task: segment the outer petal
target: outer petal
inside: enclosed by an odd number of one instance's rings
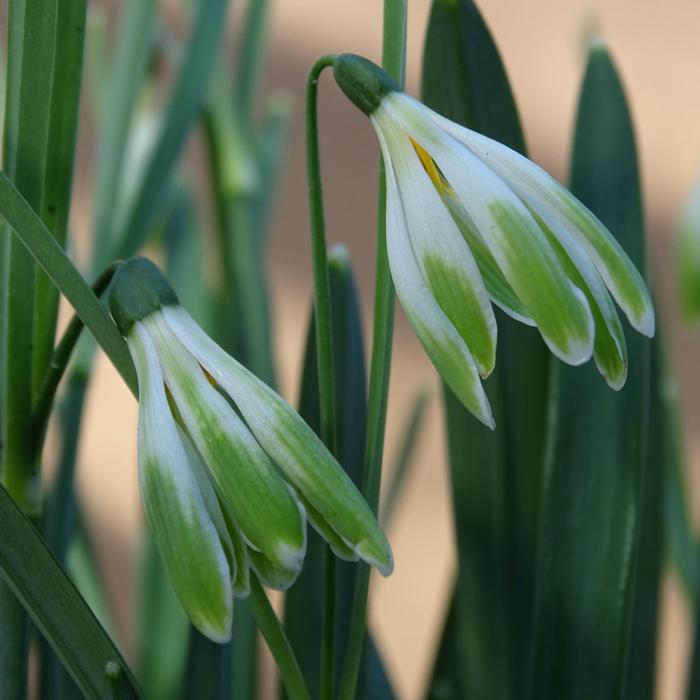
[[[569,364],[580,364],[590,358],[593,349],[594,323],[585,296],[564,274],[545,235],[522,202],[505,183],[465,146],[435,125],[426,115],[427,109],[405,94],[392,93],[384,99],[382,104],[396,121],[402,125],[413,139],[432,156],[497,261],[502,272],[533,319],[553,353]]]
[[[346,543],[332,528],[325,520],[322,515],[315,510],[300,494],[299,496],[306,509],[308,520],[319,535],[327,542],[335,556],[346,561],[356,562],[359,558],[357,554],[352,548],[352,546]]]
[[[316,435],[287,403],[271,389],[226,353],[204,333],[188,314],[181,308],[167,307],[162,310],[168,324],[189,350],[233,400],[260,444],[280,468],[293,486],[325,519],[337,534],[353,548],[362,559],[377,567],[382,574],[387,575],[394,569],[391,550],[384,534],[364,499],[349,478]]]
[[[480,381],[474,360],[466,344],[428,290],[418,267],[408,235],[406,221],[391,161],[387,159],[385,163],[387,182],[387,247],[390,266],[395,287],[405,313],[429,357],[444,380],[467,409],[492,430],[495,426],[487,398]]]
[[[162,309],[147,317],[143,323],[153,335],[167,384],[185,426],[194,443],[209,469],[223,502],[230,508],[248,544],[261,551],[275,565],[289,569],[301,567],[306,549],[306,532],[303,511],[253,436],[221,394],[208,383],[203,371],[162,319]]]
[[[415,149],[408,137],[380,106],[371,117],[378,133],[386,163],[390,163],[397,186],[391,195],[399,198],[410,246],[425,284],[443,311],[467,345],[482,376],[487,376],[495,365],[496,323],[490,301],[475,260],[460,231],[435,186],[419,159]]]
[[[640,332],[650,337],[654,335],[655,321],[653,306],[648,290],[640,274],[620,245],[596,216],[544,170],[523,156],[503,145],[482,135],[459,126],[431,112],[432,118],[443,128],[464,143],[485,163],[503,178],[547,224],[560,240],[571,235],[584,246],[605,283],[633,326]]]
[[[205,464],[188,436],[177,426],[193,474],[196,480],[210,516],[224,546],[233,576],[233,595],[242,597],[248,595],[249,591],[247,548],[240,532],[235,523],[223,510],[218,499]]]
[[[594,318],[595,326],[594,359],[599,370],[611,388],[618,390],[624,386],[627,375],[627,350],[625,336],[613,302],[604,284],[586,253],[573,237],[566,239],[566,245],[562,244],[541,219],[540,224],[550,240],[563,268],[574,282],[586,295]]]
[[[161,370],[151,339],[141,323],[136,323],[127,340],[138,374],[140,398],[138,440],[139,484],[144,511],[173,586],[193,624],[206,636],[216,642],[224,642],[230,638],[233,606],[231,584],[233,571],[200,489],[166,399]]]

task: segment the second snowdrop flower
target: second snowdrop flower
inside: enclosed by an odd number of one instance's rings
[[[377,521],[355,486],[311,429],[283,399],[214,343],[183,308],[156,266],[144,258],[133,258],[122,265],[114,277],[110,297],[111,312],[129,347],[138,375],[140,404],[138,434],[139,483],[144,510],[174,588],[194,625],[213,640],[222,642],[230,636],[233,595],[247,595],[249,567],[267,586],[283,589],[291,585],[301,569],[306,549],[306,520],[307,516],[338,556],[350,560],[363,559],[387,576],[393,568],[391,549]]]

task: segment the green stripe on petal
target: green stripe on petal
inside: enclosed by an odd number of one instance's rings
[[[306,542],[303,512],[286,485],[251,433],[226,400],[207,380],[201,368],[163,321],[160,311],[156,311],[143,322],[153,335],[167,384],[188,433],[207,466],[221,498],[235,518],[247,543],[262,552],[272,563],[283,568],[299,567],[305,555]]]
[[[633,327],[643,334],[652,337],[655,329],[655,319],[652,301],[644,280],[621,246],[595,215],[580,202],[563,186],[536,164],[509,148],[482,135],[454,124],[433,113],[434,121],[462,142],[487,165],[500,175],[517,194],[542,218],[558,237],[572,235],[584,246],[609,290],[628,318]]]
[[[569,364],[580,364],[589,359],[593,351],[594,325],[590,309],[583,293],[572,284],[561,268],[546,236],[523,203],[505,183],[465,146],[436,125],[427,115],[431,111],[408,96],[391,94],[381,104],[418,144],[427,151],[434,160],[495,258],[503,274],[538,327],[545,341],[554,354]]]
[[[393,195],[399,197],[410,244],[424,280],[440,307],[467,345],[482,377],[488,376],[494,368],[497,328],[489,297],[471,251],[435,185],[406,134],[398,127],[381,107],[372,118],[387,162],[391,163],[397,187]]]
[[[584,292],[589,303],[595,324],[594,358],[596,365],[610,387],[618,391],[624,386],[627,376],[627,344],[619,318],[609,293],[585,250],[571,237],[560,241],[541,219],[534,215],[538,222],[548,237],[566,273],[576,286]]]
[[[138,440],[139,485],[145,514],[174,589],[193,624],[206,636],[216,642],[224,642],[230,638],[233,611],[231,583],[232,572],[218,532],[211,518],[166,399],[161,370],[151,339],[142,324],[136,322],[127,340],[137,371],[140,393]]]
[[[477,230],[469,220],[468,216],[452,193],[448,193],[444,198],[453,218],[469,247],[477,264],[487,291],[493,302],[507,314],[519,322],[532,326],[536,325],[532,319],[527,315],[527,311],[500,270],[496,261]]]
[[[337,534],[369,563],[377,567],[382,574],[387,575],[393,570],[393,561],[389,545],[371,510],[357,489],[320,440],[293,409],[276,393],[226,353],[204,333],[188,314],[182,308],[171,308],[162,314],[174,332],[208,372],[233,400],[260,444],[280,468],[293,486],[324,518]]]
[[[387,244],[390,267],[397,294],[407,317],[426,352],[443,379],[467,409],[489,428],[495,427],[487,397],[483,389],[474,360],[466,344],[428,290],[418,267],[408,236],[404,214],[402,209],[391,161],[386,161],[387,191]]]

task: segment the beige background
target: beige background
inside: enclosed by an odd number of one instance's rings
[[[693,363],[700,345],[696,332],[679,327],[673,279],[673,236],[678,214],[700,165],[700,102],[698,89],[700,5],[690,0],[614,0],[595,2],[572,0],[483,0],[480,5],[504,57],[522,116],[531,157],[559,177],[565,177],[577,93],[585,55],[585,38],[593,27],[608,41],[626,85],[638,135],[653,266],[662,298],[684,409],[687,449],[694,494],[700,485],[697,475],[698,433],[691,419],[699,415],[700,376]],[[420,698],[440,629],[454,565],[452,530],[439,401],[434,373],[398,314],[389,413],[387,455],[392,456],[396,432],[416,391],[427,384],[435,396],[409,484],[390,532],[397,570],[390,579],[375,582],[371,622],[401,699]],[[380,54],[382,9],[379,0],[330,1],[326,0],[273,0],[265,85],[290,90],[298,110],[292,123],[291,145],[275,216],[269,256],[275,303],[275,329],[284,395],[295,401],[302,344],[311,289],[303,151],[302,91],[308,66],[322,53],[352,51],[377,59]],[[135,479],[136,405],[102,358],[91,389],[79,463],[79,485],[98,533],[101,557],[109,575],[110,599],[123,611],[131,610],[135,532],[142,521]],[[367,321],[371,312],[377,148],[369,123],[342,96],[329,78],[321,82],[321,133],[329,240],[346,243],[355,259]],[[669,578],[664,590],[665,615],[660,686],[666,699],[681,698],[688,633],[688,615],[674,579]],[[417,95],[422,43],[429,7],[428,0],[410,0],[408,36],[408,90]],[[90,181],[91,145],[82,139],[76,212],[85,212]],[[120,633],[129,641],[130,628],[126,613],[119,622]],[[231,16],[230,47],[235,43],[238,12]],[[85,216],[75,216],[75,227],[84,233]],[[110,3],[109,17],[118,4]]]

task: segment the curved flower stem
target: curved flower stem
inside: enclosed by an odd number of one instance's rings
[[[34,460],[38,459],[43,445],[47,426],[56,391],[84,327],[82,319],[76,314],[69,323],[60,341],[54,350],[32,413],[32,434],[34,438]],[[100,297],[108,287],[121,262],[114,262],[105,269],[92,286],[95,296]]]
[[[318,82],[321,72],[326,68],[332,66],[335,56],[329,55],[320,58],[313,66],[308,76],[306,92],[306,136],[307,180],[309,199],[314,285],[314,306],[318,365],[321,438],[331,451],[335,451],[335,404],[333,374],[332,341],[329,281],[323,205],[318,136],[317,102]]]
[[[287,694],[291,700],[310,700],[310,696],[292,649],[281,625],[257,577],[253,575],[250,580],[251,589],[249,603],[257,624],[274,658]]]
[[[386,183],[382,163],[380,173],[373,336],[368,401],[368,416],[363,481],[363,492],[370,506],[377,512],[381,477],[381,466],[384,443],[394,316],[394,291],[390,273],[386,243]],[[354,700],[363,652],[366,628],[367,602],[371,569],[368,565],[360,564],[357,572],[349,630],[347,650],[340,682],[339,696],[341,700]],[[385,0],[384,7],[383,51],[383,67],[401,85],[404,81],[407,0]]]
[[[308,76],[306,92],[306,142],[307,170],[314,282],[314,308],[317,351],[321,438],[332,452],[336,453],[336,425],[330,293],[319,153],[317,104],[318,82],[321,72],[334,64],[335,56],[328,55],[320,58],[313,66]],[[320,694],[322,700],[332,700],[335,676],[335,624],[336,562],[330,550],[326,547],[323,586],[324,593],[321,653]]]

